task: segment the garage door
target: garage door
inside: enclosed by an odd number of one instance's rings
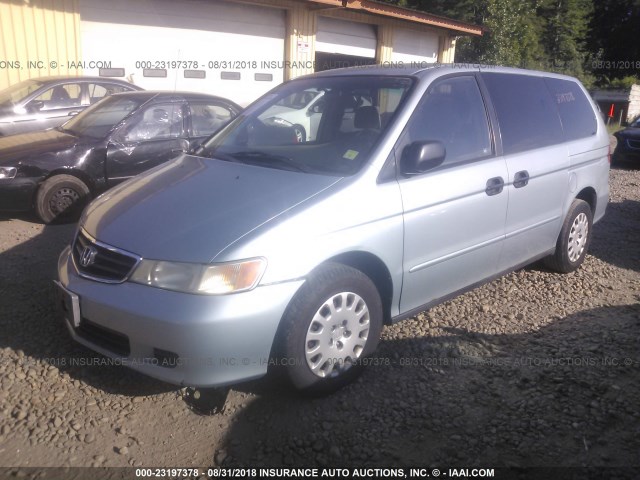
[[[319,16],[317,24],[316,45],[316,51],[326,53],[346,55],[369,58],[375,58],[376,52],[377,37],[375,27],[372,25],[335,19],[327,17]]]
[[[245,105],[283,81],[283,70],[285,27],[285,14],[283,10],[215,1],[117,0],[106,2],[99,0],[81,0],[80,5],[81,27],[81,47],[86,75],[96,75],[109,61],[111,69],[124,68],[125,76],[143,88],[197,91],[223,96]]]
[[[402,29],[395,29],[393,36],[393,46],[392,61],[397,62],[401,61],[405,63],[418,62],[434,63],[437,62],[439,39],[437,34],[420,32],[414,30]]]

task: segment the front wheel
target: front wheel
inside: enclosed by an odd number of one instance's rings
[[[293,128],[297,143],[304,143],[306,140],[306,131],[303,126],[299,125],[300,124],[296,124],[291,128]]]
[[[371,280],[360,271],[341,264],[330,263],[320,267],[312,273],[291,302],[283,318],[280,330],[281,339],[280,359],[289,381],[298,390],[312,394],[323,394],[330,393],[353,381],[362,372],[362,359],[374,352],[378,344],[382,327],[382,305],[379,293]]]
[[[91,194],[86,184],[76,177],[68,175],[55,175],[44,182],[40,187],[37,194],[35,208],[38,217],[46,224],[56,221],[70,221],[76,219],[79,215]]]
[[[592,222],[592,212],[590,207],[585,201],[576,199],[572,204],[566,217],[564,223],[557,241],[555,253],[545,259],[545,263],[549,268],[562,273],[568,273],[573,271],[580,267],[584,260],[591,240]]]

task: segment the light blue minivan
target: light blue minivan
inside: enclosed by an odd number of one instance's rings
[[[549,73],[503,68],[436,65],[425,69],[358,68],[328,71],[287,82],[262,97],[192,154],[186,154],[110,190],[86,207],[72,245],[63,251],[58,264],[60,297],[68,330],[76,341],[153,377],[181,385],[199,387],[225,386],[264,376],[270,367],[282,369],[295,388],[309,392],[330,392],[354,379],[376,348],[383,325],[406,318],[487,281],[539,259],[558,272],[569,272],[582,265],[591,239],[593,223],[603,218],[608,200],[609,138],[595,105],[577,79]],[[263,112],[311,90],[323,93],[306,136],[300,137],[292,123]]]

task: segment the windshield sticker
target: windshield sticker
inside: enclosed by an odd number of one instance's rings
[[[343,156],[343,158],[350,160],[354,160],[360,152],[353,150],[349,149],[351,150],[347,150]]]

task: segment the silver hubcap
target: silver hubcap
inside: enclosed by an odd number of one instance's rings
[[[589,231],[587,214],[581,213],[575,218],[570,230],[568,242],[568,254],[570,262],[576,262],[580,257],[584,251]]]
[[[361,356],[367,341],[370,325],[370,313],[364,300],[357,294],[350,292],[341,292],[326,300],[314,315],[307,332],[305,340],[305,353],[307,364],[313,373],[319,377],[335,377],[351,367],[355,361]]]

